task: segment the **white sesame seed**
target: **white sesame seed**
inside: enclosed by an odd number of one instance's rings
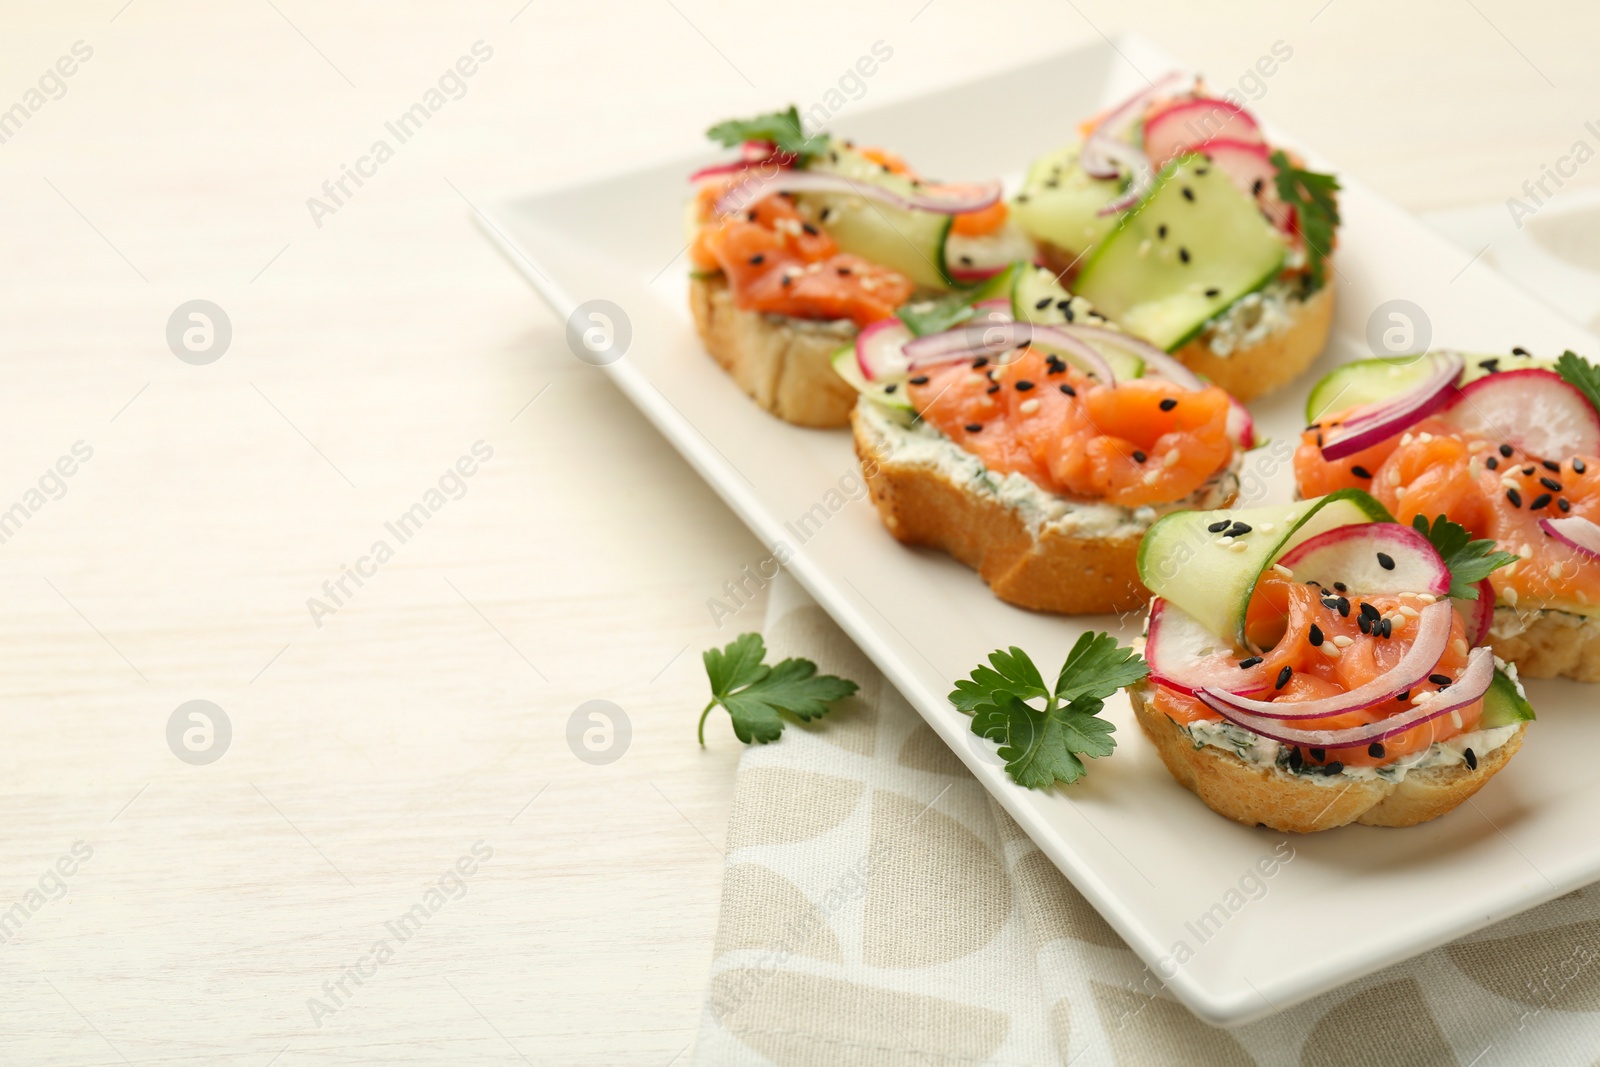
[[[1247,543],[1243,541],[1235,541],[1234,543],[1228,546],[1230,551],[1239,552],[1246,550],[1249,547]]]
[[[1406,492],[1406,486],[1395,485],[1393,488],[1394,495],[1397,500],[1403,498]]]
[[[1414,440],[1414,435],[1408,432],[1402,435],[1400,443],[1402,447],[1411,445]]]
[[[1399,614],[1407,618],[1414,618],[1418,617],[1420,613],[1416,609],[1409,606],[1401,606],[1398,610]]]
[[[1388,483],[1392,486],[1398,485],[1400,481],[1400,473],[1398,467],[1391,467],[1386,476]]]
[[[1455,728],[1459,730],[1463,728],[1463,722],[1461,718],[1459,710],[1455,710],[1451,712],[1451,721]]]
[[[1433,604],[1437,599],[1435,595],[1428,593],[1421,593],[1419,594],[1414,594],[1419,600],[1425,604]]]
[[[1335,635],[1332,639],[1335,645],[1342,649],[1348,647],[1354,643],[1352,638],[1342,635]]]
[[[1456,638],[1452,643],[1451,647],[1453,652],[1458,656],[1465,657],[1468,652],[1468,646],[1464,639],[1460,638]]]
[[[1267,533],[1271,533],[1275,528],[1275,524],[1268,522],[1260,523],[1256,528],[1262,532]]]
[[[1518,596],[1517,591],[1513,588],[1508,587],[1500,594],[1508,606],[1516,607],[1518,600]]]
[[[1019,406],[1019,411],[1023,414],[1031,414],[1037,412],[1040,406],[1040,401],[1036,398],[1031,398],[1022,402]]]
[[[1292,579],[1294,576],[1292,570],[1279,563],[1273,563],[1272,569],[1286,578]]]
[[[1337,658],[1340,654],[1340,648],[1332,642],[1325,641],[1320,647],[1322,653],[1330,658]]]
[[[1162,462],[1163,468],[1170,468],[1176,465],[1182,456],[1177,448],[1171,448],[1163,457]]]
[[[1528,543],[1523,543],[1518,550],[1518,554],[1524,559],[1531,558],[1531,545]]]
[[[1230,546],[1235,542],[1235,538],[1225,535],[1217,539],[1217,544],[1225,547]]]
[[[1549,567],[1549,573],[1552,579],[1560,579],[1563,575],[1563,569],[1561,561],[1553,562]]]

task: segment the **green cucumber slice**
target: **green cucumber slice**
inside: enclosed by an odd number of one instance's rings
[[[1176,349],[1200,332],[1206,323],[1243,296],[1262,287],[1281,271],[1287,251],[1286,242],[1250,198],[1234,186],[1228,175],[1199,155],[1188,155],[1166,166],[1151,192],[1091,256],[1076,280],[1077,291],[1124,329],[1170,351]]]
[[[1359,523],[1395,521],[1382,504],[1363,490],[1347,489],[1305,501],[1248,509],[1174,512],[1160,518],[1147,531],[1139,547],[1137,564],[1142,583],[1153,593],[1176,604],[1214,634],[1247,648],[1244,627],[1246,608],[1261,574],[1286,551],[1328,530]],[[1244,549],[1218,543],[1223,534],[1207,528],[1222,521],[1247,524],[1251,531],[1235,541]]]
[[[830,364],[835,372],[862,395],[885,407],[912,412],[913,406],[907,396],[904,382],[869,382],[862,374],[856,355],[854,343],[842,347],[830,357]]]
[[[922,211],[904,210],[851,194],[809,192],[796,194],[798,200],[813,207],[820,226],[832,236],[841,250],[902,272],[919,286],[944,290],[955,284],[944,270],[944,246],[954,216]],[[887,173],[881,166],[834,140],[829,151],[812,159],[809,170],[843,175],[854,181],[875,184],[907,197],[916,193],[910,180]]]
[[[1497,668],[1490,686],[1483,699],[1483,707],[1480,728],[1489,729],[1535,720],[1536,716],[1520,685],[1503,671]]]
[[[1116,215],[1098,215],[1099,210],[1121,193],[1124,184],[1118,179],[1097,179],[1091,177],[1077,165],[1081,146],[1074,144],[1046,155],[1033,163],[1017,196],[1010,205],[1011,216],[1030,237],[1050,244],[1072,256],[1077,256],[1097,245],[1115,228],[1118,220]]]
[[[1415,386],[1434,370],[1434,366],[1419,356],[1409,355],[1359,360],[1344,364],[1328,374],[1315,385],[1308,397],[1306,409],[1307,423],[1316,422],[1330,414],[1386,399]],[[1534,368],[1554,370],[1554,360],[1465,354],[1465,370],[1458,385],[1464,385],[1499,370],[1510,370]]]
[[[1048,269],[1032,265],[1019,265],[1010,291],[1013,317],[1019,321],[1045,325],[1060,325],[1081,320],[1093,310],[1092,304],[1081,296],[1075,296],[1061,285],[1056,275]],[[1090,345],[1104,357],[1118,381],[1132,380],[1143,376],[1145,364],[1143,359],[1124,349],[1091,341]],[[1034,346],[1046,351],[1054,351],[1047,342],[1035,342]],[[1072,309],[1073,318],[1069,320],[1062,306],[1063,301]],[[1056,352],[1064,358],[1066,353]]]

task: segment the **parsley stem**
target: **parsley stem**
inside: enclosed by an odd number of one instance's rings
[[[711,711],[717,705],[717,701],[714,697],[706,706],[701,715],[698,728],[698,739],[701,747],[705,747],[704,730],[705,722]]]

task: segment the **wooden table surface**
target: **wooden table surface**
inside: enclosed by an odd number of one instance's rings
[[[705,602],[762,549],[618,392],[570,354],[556,321],[471,224],[469,204],[494,192],[621,169],[693,148],[710,120],[823,96],[876,40],[894,49],[853,109],[1135,27],[1232,86],[1279,40],[1293,53],[1262,85],[1261,111],[1414,210],[1505,200],[1588,133],[1600,84],[1595,6],[1482,0],[1187,3],[976,4],[945,0],[770,7],[699,0],[574,4],[143,0],[5,3],[0,12],[0,221],[0,723],[0,1062],[69,1064],[687,1063],[718,909],[722,840],[739,746],[723,727],[699,750],[693,724],[705,696],[698,651],[760,622],[760,602],[716,627]],[[578,705],[599,698],[622,708],[632,732],[621,757],[601,766],[576,757],[567,729]],[[194,299],[220,307],[232,329],[226,350],[200,336],[169,346],[168,319]],[[439,107],[402,143],[386,128],[433,91]],[[199,721],[174,712],[192,699],[215,704],[209,749]]]

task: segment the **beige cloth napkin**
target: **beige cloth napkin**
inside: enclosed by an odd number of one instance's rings
[[[1211,1028],[1180,1006],[832,621],[784,574],[771,585],[766,637],[774,657],[798,655],[863,684],[861,692],[814,725],[789,727],[776,744],[752,747],[742,756],[729,825],[722,908],[695,1061],[703,1067],[1038,1065],[1413,1065],[1594,1064],[1600,1057],[1600,889],[1594,886],[1261,1022],[1229,1031]]]

